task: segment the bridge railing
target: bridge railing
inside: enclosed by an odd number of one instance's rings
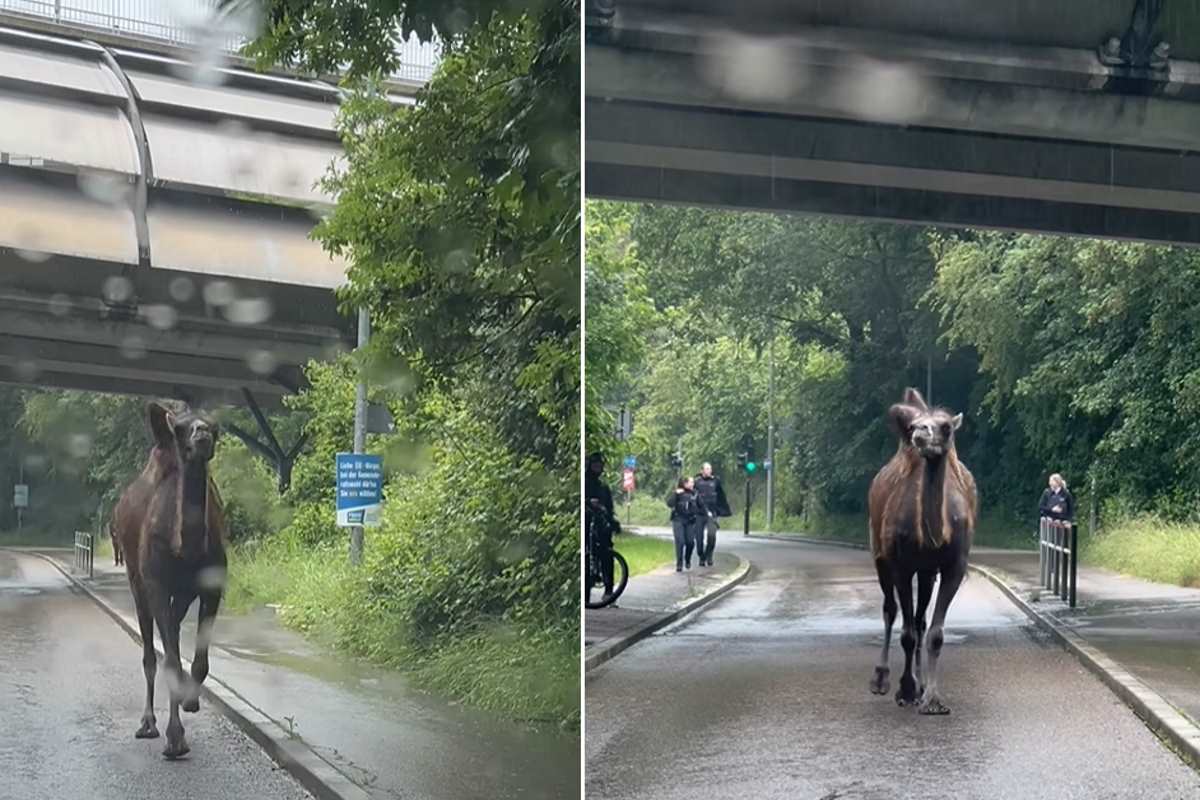
[[[1076,608],[1076,588],[1078,549],[1078,535],[1076,526],[1070,522],[1041,517],[1039,521],[1039,560],[1041,584],[1061,599],[1069,603],[1069,607]]]
[[[110,33],[180,45],[196,45],[196,28],[183,25],[172,11],[172,4],[156,0],[40,0],[0,0],[0,10],[42,18],[67,26],[104,31]],[[440,58],[440,47],[434,43],[422,43],[414,37],[399,45],[401,65],[393,77],[401,80],[425,83],[431,78]],[[238,51],[246,41],[244,37],[231,35],[222,38],[219,43],[222,50],[230,54]],[[201,11],[212,6],[202,0],[195,0],[196,7]]]
[[[94,546],[95,538],[92,533],[75,531],[74,566],[76,571],[83,572],[90,578],[94,577]]]

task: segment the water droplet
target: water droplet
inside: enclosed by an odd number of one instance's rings
[[[169,292],[172,298],[177,302],[184,303],[190,300],[195,295],[195,287],[193,283],[189,278],[183,277],[177,277],[172,280],[169,285]]]
[[[112,205],[129,205],[132,188],[127,179],[120,175],[114,173],[91,171],[80,171],[77,177],[77,182],[80,189],[86,196],[99,202]]]
[[[15,248],[16,255],[24,260],[34,263],[43,263],[51,258],[52,254],[48,252],[23,248]]]
[[[147,355],[147,346],[145,341],[141,335],[136,333],[130,333],[122,339],[119,346],[119,350],[122,356],[127,359],[136,360],[143,358]]]
[[[18,257],[33,263],[43,263],[53,256],[47,249],[47,243],[42,230],[38,227],[31,225],[24,225],[16,231],[14,249]]]
[[[235,299],[236,293],[234,287],[230,282],[221,280],[209,282],[204,288],[203,293],[205,302],[210,305],[219,307],[224,306],[230,303]]]
[[[125,302],[132,297],[134,289],[132,282],[123,276],[111,276],[105,280],[103,287],[103,297],[110,303],[116,304]]]
[[[226,570],[220,567],[213,566],[202,569],[197,573],[196,580],[198,587],[203,590],[212,591],[224,589],[226,582]]]
[[[272,316],[272,304],[267,298],[246,298],[234,300],[225,307],[224,312],[227,319],[237,325],[254,325],[266,322]]]
[[[80,459],[86,458],[90,454],[93,441],[91,436],[85,433],[74,433],[69,436],[67,442],[67,448],[70,455],[75,458]]]
[[[844,100],[846,111],[861,118],[877,122],[906,123],[919,119],[924,113],[926,101],[929,97],[922,79],[913,69],[904,65],[864,59],[846,74],[840,95]]]
[[[788,47],[779,41],[735,34],[728,34],[717,37],[711,50],[700,57],[699,70],[708,83],[719,90],[732,96],[752,100],[780,100],[792,95],[807,83],[807,78],[801,65]]]
[[[16,376],[21,382],[33,382],[40,372],[40,368],[35,361],[24,359],[16,362],[13,369]]]
[[[253,349],[247,352],[246,362],[250,369],[257,374],[266,376],[274,372],[278,362],[274,354],[267,350],[257,349]]]
[[[455,249],[447,253],[443,260],[443,264],[446,270],[453,273],[466,273],[470,271],[472,263],[472,255],[466,249]]]
[[[52,315],[62,317],[70,312],[72,305],[71,301],[68,295],[61,293],[54,293],[49,300],[49,310]]]
[[[179,315],[175,308],[166,304],[156,304],[141,307],[142,313],[150,326],[159,330],[168,330],[174,327],[177,323]]]

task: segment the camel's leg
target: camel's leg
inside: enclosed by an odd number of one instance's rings
[[[154,713],[154,685],[156,676],[157,658],[154,646],[154,620],[144,590],[133,586],[131,581],[131,589],[134,599],[143,646],[143,670],[146,681],[145,704],[140,726],[135,733],[135,738],[156,738],[160,735],[156,725],[156,719]]]
[[[172,602],[172,598],[160,587],[156,586],[151,592],[154,614],[162,640],[165,655],[164,664],[167,673],[170,701],[170,715],[166,732],[167,741],[162,754],[170,760],[181,757],[190,751],[184,736],[184,730],[179,713],[181,700],[187,676],[182,669],[179,647],[179,626],[177,618],[181,604]]]
[[[879,663],[870,682],[870,691],[875,694],[884,695],[890,690],[889,650],[897,608],[893,578],[890,566],[884,560],[875,560],[879,583],[884,596],[883,609],[884,635],[883,644]]]
[[[199,616],[194,657],[191,671],[193,682],[189,689],[190,691],[182,706],[185,712],[193,713],[199,710],[199,700],[200,686],[207,676],[209,668],[208,653],[214,623],[221,599],[221,590],[204,592],[199,593]]]
[[[939,661],[944,639],[943,632],[945,616],[965,574],[966,567],[965,561],[943,569],[932,621],[928,634],[928,681],[923,694],[919,711],[923,714],[947,714],[951,711],[941,701],[939,694],[940,665]]]
[[[922,671],[922,650],[927,624],[927,611],[932,594],[936,573],[923,571],[918,573],[917,580],[917,605],[915,621],[916,629],[916,640],[914,653],[915,673],[919,695],[924,689],[924,683]]]
[[[916,703],[918,698],[913,673],[913,660],[916,643],[912,580],[914,574],[910,571],[896,571],[894,575],[902,616],[902,626],[901,643],[905,653],[905,667],[895,698],[899,705],[910,705]]]

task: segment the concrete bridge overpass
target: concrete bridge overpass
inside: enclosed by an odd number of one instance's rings
[[[586,191],[591,196],[643,201],[829,214],[912,222],[1050,232],[1191,244],[1200,240],[1200,4],[1178,0],[871,0],[746,0],[732,5],[711,0],[588,0],[586,14]]]
[[[24,24],[0,28],[0,381],[176,397],[203,404],[242,403],[244,387],[268,407],[303,384],[302,364],[353,344],[354,321],[338,313],[333,290],[345,280],[346,263],[328,256],[307,235],[334,200],[315,185],[341,151],[333,125],[339,94],[333,86],[235,68],[207,69],[200,75],[186,59],[106,37],[103,46],[78,34],[51,35]]]

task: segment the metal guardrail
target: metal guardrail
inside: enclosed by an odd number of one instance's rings
[[[1042,586],[1050,590],[1062,600],[1068,602],[1070,608],[1076,608],[1076,595],[1078,548],[1078,539],[1077,528],[1073,523],[1041,517],[1039,521],[1039,555],[1040,577]]]
[[[71,27],[104,31],[110,33],[180,45],[197,45],[196,29],[182,24],[172,10],[172,4],[156,0],[26,0],[0,0],[0,10],[38,17]],[[401,64],[393,77],[400,80],[424,83],[430,79],[440,59],[441,49],[436,43],[422,43],[414,37],[398,46]],[[241,36],[229,36],[219,42],[223,52],[236,53],[246,42]],[[201,0],[194,0],[197,10],[202,12],[212,5]]]
[[[77,571],[86,572],[88,578],[94,578],[94,535],[90,533],[75,531],[74,558],[74,566]]]

